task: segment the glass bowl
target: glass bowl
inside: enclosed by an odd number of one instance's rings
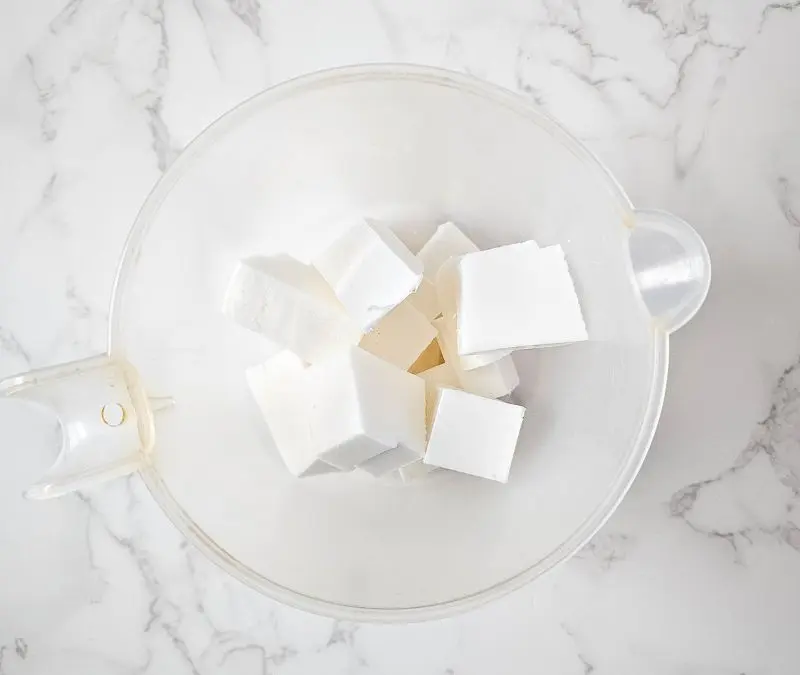
[[[669,333],[684,324],[703,303],[710,278],[709,254],[689,225],[667,213],[635,211],[624,192],[598,160],[558,124],[520,96],[461,74],[421,67],[377,65],[332,70],[302,77],[259,94],[220,118],[191,143],[154,188],[134,223],[122,256],[112,300],[108,354],[9,378],[0,384],[0,394],[47,405],[60,419],[64,438],[57,462],[28,495],[47,498],[137,469],[166,514],[193,544],[232,575],[279,601],[317,613],[360,620],[413,620],[441,616],[469,608],[523,585],[574,554],[613,513],[641,466],[659,418],[666,383]],[[269,356],[276,347],[228,322],[220,313],[223,291],[237,260],[245,255],[287,252],[306,258],[326,245],[337,223],[357,215],[386,221],[412,248],[420,245],[440,221],[456,220],[482,248],[534,238],[542,245],[560,243],[565,249],[582,303],[591,340],[568,347],[515,353],[521,384],[514,397],[529,410],[507,486],[444,471],[407,485],[354,473],[297,480],[285,470],[246,387],[243,370]]]

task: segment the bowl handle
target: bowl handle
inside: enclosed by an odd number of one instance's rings
[[[635,223],[629,239],[630,254],[635,280],[645,304],[653,317],[670,334],[685,325],[699,310],[708,294],[711,278],[711,261],[706,245],[697,232],[685,221],[670,213],[656,210],[635,210]]]
[[[61,446],[56,460],[43,477],[26,491],[26,497],[37,499],[50,498],[134,472],[146,462],[153,446],[153,427],[152,410],[169,405],[172,399],[147,399],[140,384],[138,374],[127,362],[104,355],[32,371],[0,380],[0,399],[13,398],[46,408],[55,414],[61,427]]]

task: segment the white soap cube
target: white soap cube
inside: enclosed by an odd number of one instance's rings
[[[250,390],[266,421],[280,456],[291,473],[296,476],[306,476],[335,471],[334,467],[320,460],[311,439],[308,422],[310,409],[305,377],[305,367],[301,359],[289,351],[284,351],[277,354],[264,363],[248,369],[245,374]]]
[[[358,344],[362,333],[350,319],[324,279],[314,268],[284,255],[265,258],[252,257],[241,261],[229,283],[223,306],[224,313],[245,328],[263,335],[284,349],[288,349],[305,361],[312,362],[344,347]]]
[[[500,401],[485,398],[454,389],[442,389],[439,394],[433,426],[423,463],[505,483],[508,477],[525,411],[524,407]]]
[[[363,349],[404,370],[408,369],[432,343],[437,335],[437,331],[425,317],[407,301],[404,301],[379,321],[377,325],[362,337],[359,346]]]
[[[326,280],[357,325],[363,332],[367,331],[416,290],[422,280],[422,264],[394,234],[383,225],[358,221],[313,262],[315,266]]]
[[[532,241],[466,255],[458,260],[458,351],[460,355],[478,354],[493,350],[520,349],[586,340],[588,336],[575,290],[561,246],[552,246],[541,249]]]
[[[506,352],[501,353],[499,358],[479,367],[466,370],[461,366],[463,359],[456,353],[455,342],[451,331],[452,323],[442,317],[432,322],[439,332],[439,340],[446,362],[456,373],[460,386],[464,390],[483,397],[492,398],[499,398],[512,392],[519,384],[519,377],[512,356]]]
[[[458,352],[458,307],[459,287],[458,268],[460,257],[454,257],[442,264],[437,275],[436,288],[442,313],[437,325],[441,336],[442,348],[450,353],[450,358],[453,362],[458,361],[457,366],[460,370],[468,370],[482,367],[498,360],[510,354],[510,350],[497,350],[480,354],[461,356]]]
[[[349,469],[400,445],[420,458],[424,454],[425,440],[425,384],[420,378],[400,369],[357,347],[352,347],[326,361],[308,368],[312,400],[311,431],[312,441],[320,450],[320,459],[342,469]]]
[[[467,253],[476,252],[480,249],[452,222],[446,222],[438,227],[435,233],[425,244],[416,256],[423,262],[423,271],[424,277],[418,289],[410,298],[411,303],[430,320],[436,318],[442,311],[436,288],[437,275],[442,265],[450,259]]]

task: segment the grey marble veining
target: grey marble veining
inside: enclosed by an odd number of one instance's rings
[[[132,219],[153,184],[191,138],[227,109],[269,85],[318,68],[361,62],[403,61],[443,66],[474,74],[528,95],[586,142],[612,169],[638,206],[668,208],[692,222],[706,239],[715,264],[712,290],[703,311],[672,340],[670,380],[662,421],[642,472],[617,513],[581,554],[541,581],[470,614],[409,627],[360,625],[309,616],[267,600],[226,576],[182,540],[135,477],[45,505],[25,502],[19,493],[47,463],[55,428],[15,409],[0,408],[3,464],[0,490],[0,675],[123,673],[410,673],[440,675],[529,672],[659,675],[797,673],[800,655],[800,238],[800,2],[700,0],[482,0],[450,1],[320,0],[38,0],[25,6],[14,0],[0,7],[0,239],[0,375],[94,354],[105,347],[108,303],[118,256]]]

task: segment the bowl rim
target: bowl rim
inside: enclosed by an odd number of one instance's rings
[[[180,506],[149,460],[140,470],[140,474],[154,499],[181,534],[220,568],[252,588],[281,603],[313,613],[339,619],[376,622],[407,622],[441,618],[469,610],[520,588],[576,554],[608,520],[624,497],[641,468],[652,441],[661,412],[666,388],[669,347],[668,333],[652,322],[654,354],[652,384],[643,418],[635,442],[621,464],[619,473],[607,495],[581,525],[548,555],[517,573],[490,586],[448,601],[411,607],[363,607],[334,602],[307,595],[269,580],[237,560],[205,533]],[[125,296],[124,290],[136,264],[139,250],[156,213],[174,186],[195,158],[255,109],[309,90],[363,80],[408,80],[454,88],[485,98],[526,116],[555,136],[558,141],[596,172],[618,203],[626,223],[633,223],[633,204],[610,170],[586,147],[559,123],[522,95],[472,76],[436,67],[398,63],[377,63],[325,69],[284,81],[257,93],[221,115],[194,138],[153,186],[134,220],[122,250],[113,285],[109,313],[108,354],[121,354],[120,321]]]

